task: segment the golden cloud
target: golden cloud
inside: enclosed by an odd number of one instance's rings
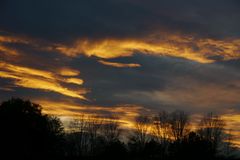
[[[10,43],[14,43],[29,44],[29,42],[26,38],[15,36],[6,36],[0,35],[0,52],[1,52],[6,55],[11,56],[16,56],[20,54],[17,52],[18,51],[14,49],[5,45],[6,44]]]
[[[19,43],[28,44],[29,42],[30,41],[25,38],[17,36],[18,37],[14,36],[8,36],[4,35],[6,36],[0,35],[0,43]]]
[[[77,118],[84,114],[85,115],[99,118],[100,119],[107,117],[105,114],[108,113],[118,117],[119,115],[119,120],[117,120],[121,123],[122,127],[131,128],[135,127],[134,126],[134,121],[137,116],[144,110],[145,110],[143,107],[135,105],[123,105],[107,107],[100,106],[86,105],[82,105],[76,104],[69,102],[57,102],[49,100],[35,100],[35,102],[40,104],[43,108],[43,112],[47,114],[51,114],[56,115],[61,117],[76,118]]]
[[[77,70],[75,70],[70,68],[64,67],[65,68],[61,68],[59,72],[60,75],[65,76],[77,76],[81,73]]]
[[[16,50],[5,46],[0,44],[0,54],[2,52],[4,54],[10,56],[8,55],[12,56],[16,56],[20,54],[16,51]]]
[[[35,69],[24,67],[19,66],[10,64],[2,61],[0,61],[0,66],[3,70],[4,69],[20,74],[27,74],[31,75],[38,76],[49,79],[54,80],[55,78],[54,79],[54,74],[51,73],[51,72]]]
[[[19,53],[14,49],[7,47],[4,43],[18,43],[25,44],[33,46],[37,49],[47,51],[56,51],[68,56],[73,57],[83,54],[87,56],[95,56],[100,58],[109,59],[113,58],[122,57],[133,56],[133,54],[138,53],[161,56],[167,56],[174,57],[183,58],[201,63],[212,63],[218,60],[223,60],[240,59],[240,39],[223,39],[219,40],[215,39],[194,37],[190,35],[175,34],[167,33],[161,33],[161,35],[157,34],[149,35],[144,38],[137,38],[139,39],[130,38],[122,39],[112,38],[96,40],[91,40],[86,38],[77,40],[71,45],[59,44],[51,43],[27,37],[17,36],[0,36],[0,52],[10,55],[18,55]],[[100,61],[100,63],[117,67],[134,67],[139,65],[135,64],[124,65],[120,63],[119,64],[111,62],[104,61]],[[66,68],[64,68],[59,72],[63,75],[68,76],[74,76],[80,73],[75,71],[71,71]]]
[[[223,60],[228,60],[233,59],[240,58],[240,40],[236,39],[217,40],[205,38],[194,38],[190,36],[174,35],[168,35],[157,40],[127,39],[104,39],[96,41],[92,41],[87,39],[77,40],[72,46],[58,45],[56,46],[56,50],[68,56],[72,56],[73,57],[81,54],[85,54],[87,56],[94,56],[107,59],[111,58],[131,56],[135,53],[138,52],[145,54],[160,55],[183,58],[191,60],[202,63],[211,63],[215,61],[212,57],[219,57]]]
[[[86,100],[86,97],[83,95],[87,93],[86,89],[80,88],[82,89],[75,90],[65,87],[60,84],[60,82],[71,83],[78,84],[76,85],[81,85],[83,82],[83,80],[77,78],[67,79],[61,77],[51,72],[35,69],[19,66],[0,61],[0,69],[1,67],[0,73],[0,77],[5,78],[7,78],[15,80],[15,85],[22,87],[36,89],[40,89],[42,90],[55,92],[63,95],[72,97]]]
[[[139,67],[142,65],[134,63],[130,63],[126,64],[124,63],[110,62],[102,60],[99,60],[98,62],[105,65],[116,67],[122,68],[126,67],[130,67],[130,68],[135,67]]]
[[[81,85],[85,82],[81,79],[77,78],[67,78],[65,81],[65,82],[70,83]]]

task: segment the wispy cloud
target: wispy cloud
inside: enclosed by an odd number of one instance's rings
[[[107,59],[111,58],[132,56],[136,52],[144,54],[156,55],[160,55],[183,58],[194,61],[202,63],[211,63],[217,61],[218,59],[223,60],[237,59],[240,58],[240,39],[235,39],[217,40],[206,38],[195,38],[191,36],[177,35],[172,35],[162,36],[159,40],[149,39],[105,39],[94,41],[93,39],[92,41],[88,39],[78,40],[71,46],[61,45],[56,45],[56,50],[68,56],[74,57],[78,55],[84,54],[87,56],[94,56]]]
[[[17,56],[19,55],[18,51],[12,48],[7,46],[6,44],[11,43],[9,44],[14,43],[25,43],[25,41],[21,40],[21,39],[9,36],[1,36],[0,34],[0,52],[3,56],[3,54],[6,56]]]
[[[81,85],[85,82],[81,79],[77,78],[68,78],[64,80],[66,81],[64,82],[71,83]]]
[[[160,90],[140,91],[132,91],[127,94],[122,93],[117,95],[117,98],[122,99],[127,99],[130,101],[134,101],[148,104],[150,100],[152,104],[166,108],[168,110],[172,110],[182,108],[180,109],[195,113],[202,113],[204,112],[215,111],[219,113],[225,113],[228,109],[232,108],[236,108],[240,102],[239,97],[240,93],[240,89],[234,83],[239,84],[240,82],[231,81],[226,84],[221,84],[223,83],[217,82],[212,84],[192,79],[186,78],[187,79],[181,78],[175,78],[177,79],[171,80],[165,88]]]
[[[87,93],[87,89],[82,88],[76,90],[62,86],[59,82],[72,83],[79,85],[82,85],[83,81],[82,79],[76,78],[71,79],[65,78],[51,72],[47,71],[29,68],[15,65],[0,61],[0,66],[1,68],[0,73],[0,77],[3,78],[13,79],[15,85],[20,87],[38,89],[42,90],[55,92],[63,95],[72,97],[86,100],[86,97],[83,95]]]
[[[130,67],[131,68],[136,67],[140,67],[141,65],[140,64],[132,63],[125,63],[111,62],[103,60],[99,60],[98,62],[102,64],[114,67],[124,68],[125,67]]]
[[[71,102],[63,102],[65,101],[58,102],[50,100],[40,100],[38,99],[34,101],[42,105],[44,113],[57,115],[61,117],[76,118],[80,117],[83,113],[85,115],[98,117],[99,119],[113,116],[117,116],[119,119],[120,124],[121,123],[122,127],[131,128],[135,127],[134,126],[134,121],[137,116],[144,112],[144,113],[148,112],[148,110],[141,106],[133,105],[119,105],[108,107],[92,105],[84,105],[78,104]]]
[[[80,74],[81,73],[77,70],[71,69],[72,68],[63,67],[65,68],[61,68],[59,72],[60,75],[65,76],[76,76]]]

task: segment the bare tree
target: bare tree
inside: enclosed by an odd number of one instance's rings
[[[153,120],[152,133],[156,141],[157,141],[162,144],[166,142],[170,137],[170,129],[169,118],[169,114],[167,112],[163,111],[161,111],[157,116],[153,117]]]
[[[87,147],[88,143],[89,140],[87,131],[88,123],[86,120],[86,117],[84,115],[80,115],[79,117],[72,120],[69,125],[69,130],[71,134],[71,137],[74,145],[73,147],[76,153],[73,154],[76,154],[78,156],[84,154],[86,154],[88,146]]]
[[[232,133],[232,129],[228,129],[224,138],[225,142],[223,148],[224,146],[223,150],[224,148],[224,154],[228,157],[229,157],[230,159],[231,155],[232,157],[235,149],[233,142],[234,137]]]
[[[171,126],[171,131],[172,135],[175,140],[179,140],[183,138],[188,132],[189,118],[189,116],[183,111],[178,111],[180,110],[173,112],[170,116],[169,122]]]
[[[135,123],[135,130],[134,135],[135,141],[141,145],[142,146],[144,146],[149,140],[149,135],[148,137],[150,126],[150,120],[148,116],[140,116],[136,118]]]
[[[85,116],[84,115],[80,115],[80,116],[76,118],[71,121],[68,127],[71,133],[72,132],[81,132],[81,133],[85,131],[87,124],[85,118]]]
[[[200,128],[198,132],[202,138],[203,138],[211,142],[212,142],[212,148],[215,153],[216,153],[219,145],[222,140],[222,138],[224,130],[225,122],[217,115],[213,115],[213,113],[210,113],[203,117],[200,123]]]
[[[109,119],[105,119],[103,125],[102,123],[102,127],[101,131],[103,136],[107,143],[114,142],[118,140],[119,140],[119,139],[121,132],[120,126],[117,118],[115,117],[110,117]]]
[[[89,137],[89,152],[92,153],[94,152],[97,144],[97,140],[100,130],[102,126],[103,122],[102,118],[98,117],[88,117],[87,122],[86,132],[88,133]]]
[[[97,143],[97,139],[102,125],[102,121],[101,118],[97,117],[93,117],[89,116],[87,117],[83,115],[82,115],[70,122],[69,129],[71,133],[71,138],[72,138],[74,142],[74,146],[73,146],[76,152],[75,154],[78,155],[88,154],[92,153]]]
[[[161,148],[159,148],[160,150],[160,155],[161,159],[166,159],[166,157],[168,153],[168,149],[171,136],[170,132],[171,130],[171,126],[169,122],[169,118],[170,118],[168,113],[164,111],[160,111],[157,116],[153,117],[152,132],[153,135],[156,142],[159,142],[157,143],[161,144]]]

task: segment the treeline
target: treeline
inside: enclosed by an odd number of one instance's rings
[[[26,159],[59,159],[70,160],[85,159],[89,160],[100,159],[117,159],[121,160],[125,159],[142,160],[176,160],[181,159],[188,160],[192,159],[199,160],[206,159],[211,160],[238,159],[234,155],[234,148],[232,144],[233,139],[230,134],[226,134],[225,127],[225,122],[218,116],[210,113],[203,117],[194,130],[191,127],[189,115],[182,111],[177,111],[170,113],[163,111],[151,116],[140,116],[136,118],[133,129],[131,131],[121,128],[121,125],[116,117],[107,117],[103,118],[86,116],[82,115],[70,122],[68,127],[64,130],[63,124],[58,118],[51,116],[42,114],[41,110],[41,106],[30,102],[19,99],[13,99],[3,102],[0,106],[0,159],[10,159],[16,157]]]

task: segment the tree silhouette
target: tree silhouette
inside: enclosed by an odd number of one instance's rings
[[[143,152],[145,148],[145,146],[150,139],[149,134],[151,122],[149,117],[147,116],[137,116],[135,120],[135,126],[133,134],[129,137],[129,141],[128,145],[131,151],[135,154],[143,154]]]
[[[169,150],[170,154],[170,159],[174,159],[172,160],[179,159],[190,160],[194,159],[197,160],[201,160],[205,159],[212,160],[214,157],[211,150],[211,142],[207,140],[201,139],[201,138],[198,134],[194,132],[190,132],[189,134],[184,137],[181,141],[174,141],[171,145]]]
[[[187,129],[189,122],[188,124],[189,119],[188,115],[183,111],[180,111],[178,110],[174,112],[170,115],[170,119],[169,122],[171,126],[171,130],[172,136],[173,136],[175,140],[179,140],[185,136],[183,135],[186,135],[188,131],[188,127]]]
[[[170,114],[164,111],[162,111],[157,114],[159,115],[154,116],[153,119],[152,133],[154,140],[157,142],[158,146],[157,144],[158,151],[160,155],[158,156],[162,159],[165,159],[167,155],[169,145],[171,136],[171,125],[169,121],[170,119]],[[156,144],[154,143],[152,141],[152,144]],[[156,148],[155,146],[154,148]]]
[[[29,101],[25,101],[21,99],[13,99],[3,102],[0,106],[0,126],[1,130],[0,135],[0,157],[7,157],[7,159],[11,159],[12,156],[18,156],[18,158],[31,159],[41,159],[45,157],[55,157],[60,146],[61,146],[60,142],[62,139],[63,133],[63,129],[62,124],[58,119],[54,117],[50,117],[42,114],[41,110],[41,106],[33,103]]]
[[[207,115],[203,117],[200,123],[200,126],[198,132],[202,139],[204,139],[212,143],[211,148],[214,155],[216,155],[218,151],[218,148],[220,144],[222,141],[224,129],[225,124],[223,120],[217,115],[215,115],[212,113],[208,113]]]
[[[87,127],[89,127],[88,123],[85,116],[84,115],[80,115],[78,118],[73,119],[70,123],[69,127],[68,127],[70,131],[66,138],[66,139],[68,143],[68,148],[66,149],[68,154],[68,156],[75,157],[83,156],[83,155],[87,153],[89,149],[88,148],[90,136],[87,131],[88,130]]]
[[[117,118],[115,117],[109,117],[110,120],[106,119],[104,124],[102,124],[101,131],[101,133],[107,143],[115,142],[118,141],[121,133],[120,125]]]

